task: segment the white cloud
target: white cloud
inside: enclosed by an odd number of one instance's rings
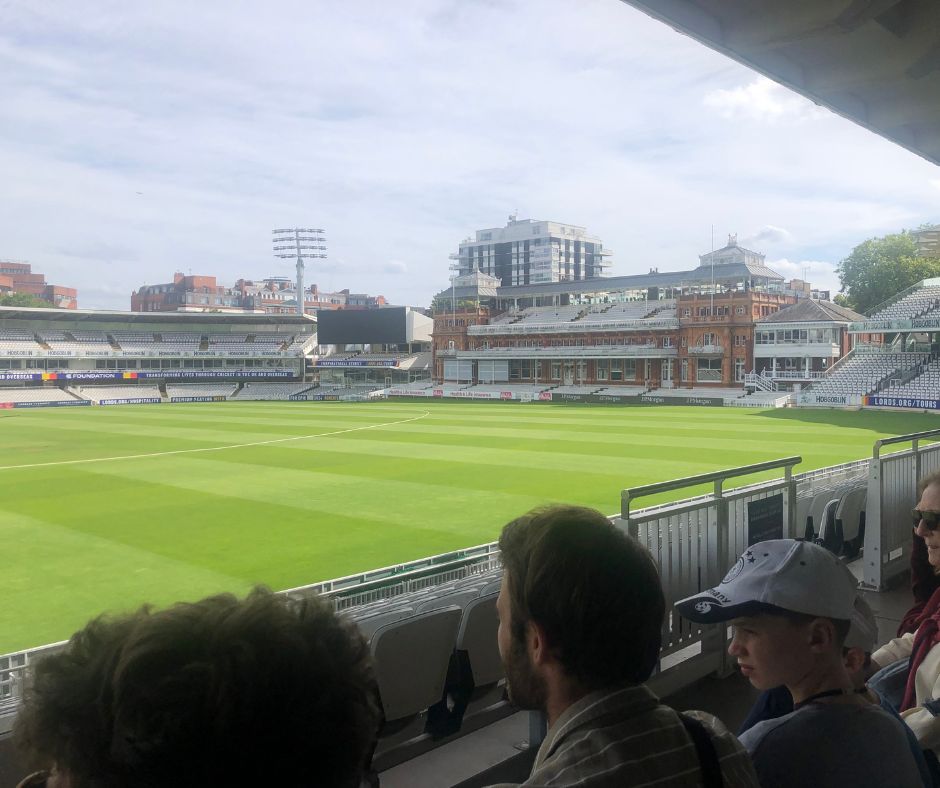
[[[408,269],[406,263],[398,260],[391,260],[385,264],[384,269],[385,273],[395,275],[402,275],[407,273]]]
[[[269,230],[286,224],[326,228],[329,259],[308,266],[307,281],[329,290],[382,293],[392,302],[424,305],[448,283],[448,255],[474,230],[501,224],[515,207],[521,216],[583,224],[613,250],[613,274],[691,268],[715,239],[737,231],[770,257],[791,260],[838,260],[864,238],[936,220],[937,167],[763,79],[626,5],[605,0],[545,0],[535,15],[527,3],[420,0],[309,4],[294,0],[274,0],[263,9],[211,0],[196,4],[173,0],[150,6],[92,0],[80,5],[17,4],[5,10],[0,42],[0,165],[0,258],[27,259],[52,282],[78,287],[81,307],[128,308],[130,292],[144,283],[169,282],[175,269],[217,276],[222,283],[274,274],[292,275],[292,266],[272,257]]]
[[[763,76],[758,76],[747,84],[728,89],[718,88],[708,91],[702,100],[705,106],[716,111],[723,117],[730,119],[741,119],[765,122],[773,122],[785,119],[789,121],[802,121],[824,117],[827,112],[812,102]]]
[[[836,271],[837,263],[815,260],[797,260],[791,261],[785,258],[774,260],[767,260],[767,266],[784,276],[787,280],[795,278],[810,282],[817,288],[830,290],[833,297],[839,290],[839,280]]]

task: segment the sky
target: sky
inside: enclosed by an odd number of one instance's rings
[[[837,290],[836,263],[867,238],[940,220],[940,168],[725,58],[617,0],[345,0],[126,3],[107,0],[15,0],[0,5],[0,259],[28,261],[52,283],[78,288],[81,308],[129,309],[131,292],[143,285],[172,281],[174,271],[216,276],[221,284],[293,273],[293,263],[272,257],[271,229],[292,226],[325,228],[329,258],[309,263],[305,280],[324,289],[384,294],[392,303],[424,306],[449,283],[448,256],[475,230],[504,225],[508,215],[582,225],[613,251],[611,275],[688,269],[732,232],[786,278],[805,274],[817,286]]]

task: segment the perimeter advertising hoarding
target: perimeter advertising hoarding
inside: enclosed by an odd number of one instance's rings
[[[906,408],[922,410],[940,410],[940,399],[907,397],[895,397],[875,395],[870,395],[864,398],[864,405],[874,407],[883,407]]]
[[[93,403],[87,400],[72,400],[66,401],[61,401],[22,402],[8,403],[14,408],[28,408],[51,407],[89,406]]]
[[[406,307],[392,307],[387,308],[360,310],[338,310],[334,311],[322,310],[317,313],[317,340],[320,345],[373,344],[402,344],[407,343]]]

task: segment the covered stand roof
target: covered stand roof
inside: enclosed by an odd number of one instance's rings
[[[623,0],[638,9],[868,129],[934,162],[940,165],[940,2],[925,0]]]
[[[849,323],[864,320],[864,316],[850,309],[828,301],[815,301],[808,299],[804,299],[794,304],[784,308],[758,321],[760,324],[771,323],[788,323],[805,322],[810,323],[830,322]]]

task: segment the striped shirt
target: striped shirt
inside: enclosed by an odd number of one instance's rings
[[[677,713],[664,704],[645,686],[638,685],[591,693],[570,706],[559,717],[549,731],[538,752],[529,778],[521,785],[525,787],[578,785],[593,788],[648,786],[676,786],[692,788],[704,784],[695,747]],[[686,712],[702,723],[711,736],[720,764],[725,788],[756,788],[759,784],[748,754],[734,736],[713,716],[700,712]],[[490,788],[513,788],[508,783]]]

